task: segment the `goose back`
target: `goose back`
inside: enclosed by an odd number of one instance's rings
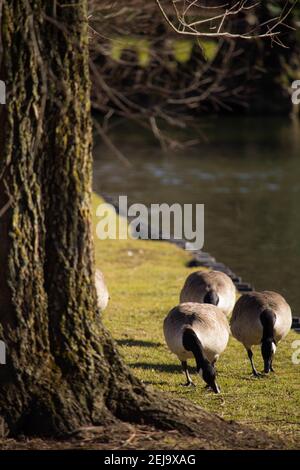
[[[260,316],[264,311],[268,310],[272,311],[275,316],[274,331],[274,338],[277,343],[286,336],[291,328],[292,320],[291,308],[282,296],[275,292],[267,291],[261,292],[253,292],[245,294],[238,300],[234,308],[230,324],[233,336],[241,342],[247,348],[261,343],[263,332],[263,327]]]
[[[218,299],[217,306],[224,311],[227,316],[231,314],[236,301],[236,288],[230,277],[224,273],[219,271],[196,271],[188,276],[182,289],[180,295],[180,303],[189,302],[207,303],[205,298],[209,293],[211,298],[215,293]],[[215,303],[210,301],[208,303]]]
[[[164,324],[164,333],[167,345],[172,352],[177,355],[180,360],[183,361],[193,357],[192,351],[186,351],[182,342],[183,331],[188,327],[193,329],[201,343],[205,354],[207,358],[210,362],[217,359],[219,355],[223,352],[227,345],[229,337],[229,325],[224,312],[217,307],[209,304],[202,304],[189,302],[181,304],[171,310],[165,319]]]
[[[236,289],[234,284],[227,274],[217,271],[196,271],[188,276],[182,289],[180,295],[180,303],[186,302],[215,303],[210,301],[206,301],[206,297],[213,297],[213,295],[217,296],[218,301],[216,303],[219,308],[224,311],[227,316],[229,316],[234,306],[236,299]]]

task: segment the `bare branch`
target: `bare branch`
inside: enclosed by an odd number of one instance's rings
[[[229,8],[219,7],[224,10],[216,15],[211,14],[207,17],[194,21],[188,22],[186,18],[188,13],[191,8],[197,5],[198,8],[208,10],[211,8],[215,9],[217,7],[211,7],[203,6],[199,0],[195,0],[186,5],[185,1],[168,0],[170,4],[173,8],[178,25],[176,25],[162,4],[161,0],[155,0],[164,18],[168,24],[177,34],[202,38],[216,38],[239,39],[252,40],[250,39],[268,38],[275,39],[280,33],[279,27],[289,15],[297,2],[296,0],[288,11],[284,7],[281,15],[270,20],[268,20],[268,24],[257,25],[252,31],[243,33],[236,33],[229,30],[228,24],[229,20],[242,14],[242,13],[255,8],[258,4],[257,2],[249,4],[249,0],[238,0]],[[197,29],[206,25],[210,25],[208,30],[203,30]],[[179,6],[181,2],[183,9],[181,14]],[[261,30],[266,25],[265,31]],[[259,28],[260,32],[256,32]],[[226,31],[226,25],[228,28]]]

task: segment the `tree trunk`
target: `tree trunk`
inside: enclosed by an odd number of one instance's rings
[[[91,227],[90,201],[91,197],[91,143],[90,88],[88,64],[88,31],[86,2],[69,1],[64,8],[38,0],[16,0],[2,3],[1,28],[3,52],[0,77],[6,81],[8,93],[6,106],[1,108],[1,127],[0,208],[9,205],[0,220],[0,339],[5,342],[7,349],[7,364],[0,367],[0,415],[5,433],[64,434],[84,425],[99,424],[118,418],[142,421],[143,409],[156,401],[122,363],[111,338],[102,325],[97,308],[94,281],[94,260]]]
[[[249,447],[258,440],[256,432],[248,432],[236,424],[230,424],[190,403],[167,399],[146,389],[121,361],[112,339],[103,326],[97,310],[94,282],[94,261],[90,210],[91,188],[91,132],[88,52],[87,1],[70,0],[61,8],[58,3],[39,0],[11,0],[0,2],[1,42],[3,53],[0,70],[0,79],[5,80],[8,93],[6,106],[0,106],[0,241],[0,339],[5,342],[7,349],[7,365],[0,365],[0,426],[5,434],[15,435],[19,433],[50,435],[66,434],[82,426],[109,423],[118,419],[152,424],[161,428],[173,428],[207,438],[214,433],[214,439],[225,441],[233,436],[237,445]]]
[[[7,364],[0,367],[0,415],[4,421],[4,427],[12,432],[23,431],[50,433],[67,431],[83,424],[100,422],[108,414],[107,401],[113,401],[113,396],[107,397],[112,378],[111,367],[105,356],[110,356],[120,381],[135,382],[117,359],[113,361],[115,351],[108,335],[103,329],[97,312],[95,290],[93,283],[93,255],[90,219],[91,175],[91,130],[89,93],[87,3],[72,1],[64,8],[39,0],[16,0],[3,3],[1,24],[3,53],[1,75],[6,82],[8,93],[6,106],[1,108],[1,165],[0,208],[11,200],[11,205],[1,218],[0,273],[0,306],[1,324],[0,337],[7,346]]]

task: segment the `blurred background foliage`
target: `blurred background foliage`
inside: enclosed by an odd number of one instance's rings
[[[168,138],[161,135],[161,128],[168,126],[183,128],[193,125],[195,117],[209,113],[288,114],[292,113],[291,82],[300,77],[299,31],[300,17],[300,5],[296,3],[291,13],[280,27],[282,46],[269,39],[233,40],[225,38],[214,40],[180,35],[173,31],[165,20],[154,0],[147,2],[140,0],[90,0],[89,15],[91,38],[91,73],[93,85],[92,101],[94,110],[100,113],[104,130],[108,128],[112,117],[127,118],[151,129],[162,144],[168,144]],[[293,0],[281,1],[268,0],[256,2],[256,6],[233,17],[228,27],[233,32],[248,31],[256,24],[263,24],[294,4]],[[189,11],[189,21],[207,16],[207,7],[224,5],[223,1],[207,0],[194,5]],[[167,3],[164,4],[171,19],[174,13]],[[198,7],[205,4],[204,9]]]

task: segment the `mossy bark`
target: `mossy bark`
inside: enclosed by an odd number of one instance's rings
[[[111,359],[116,354],[109,336],[102,327],[97,310],[95,290],[93,282],[93,254],[90,219],[91,177],[91,150],[90,91],[88,63],[88,31],[86,2],[71,1],[61,9],[56,3],[39,0],[20,0],[2,3],[1,38],[3,53],[0,77],[6,81],[8,93],[6,106],[1,108],[1,159],[0,208],[12,201],[0,220],[0,318],[1,322],[0,337],[7,345],[7,364],[0,367],[0,413],[5,430],[13,432],[65,432],[84,424],[100,422],[110,414],[106,404],[113,368],[120,378],[130,375],[119,361],[109,364],[106,358],[107,353]]]

